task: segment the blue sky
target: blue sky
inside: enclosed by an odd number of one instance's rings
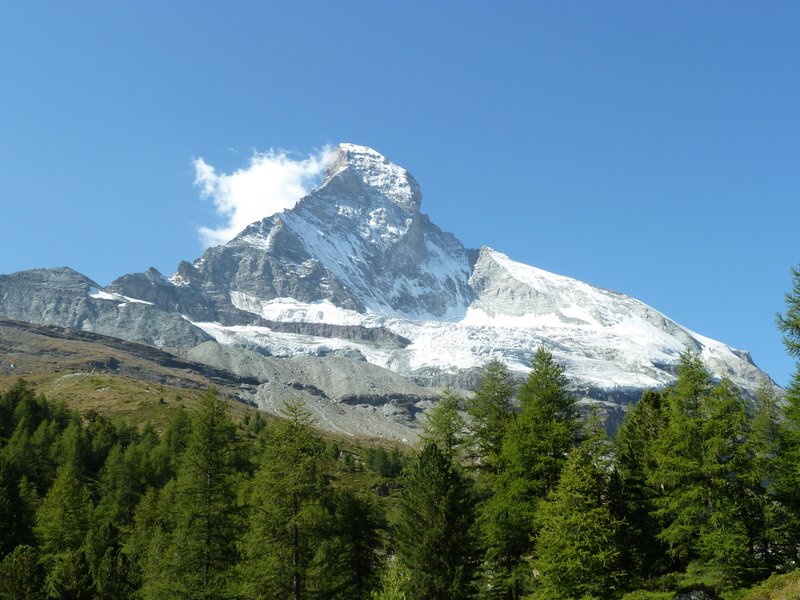
[[[469,246],[489,245],[520,261],[635,296],[693,330],[752,352],[756,362],[783,385],[793,370],[773,321],[790,286],[789,268],[800,261],[800,107],[800,4],[793,2],[401,2],[0,2],[0,196],[5,250],[0,254],[0,274],[29,268],[68,265],[105,285],[118,276],[153,266],[169,275],[182,259],[194,260],[203,250],[199,229],[221,227],[224,221],[194,183],[197,158],[224,174],[247,167],[254,153],[283,149],[299,160],[342,140],[370,146],[411,171],[423,187],[423,211]]]

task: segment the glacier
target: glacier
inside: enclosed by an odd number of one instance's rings
[[[448,384],[466,393],[477,384],[481,369],[492,357],[502,361],[519,380],[525,376],[537,347],[546,346],[565,367],[571,389],[581,403],[600,406],[612,426],[644,390],[672,384],[679,355],[687,349],[699,353],[710,372],[752,395],[767,377],[753,362],[748,353],[688,330],[653,308],[629,296],[523,264],[492,248],[468,249],[451,233],[442,231],[423,213],[421,188],[410,173],[369,147],[340,143],[319,185],[293,207],[250,224],[228,243],[209,248],[194,262],[182,262],[169,278],[154,270],[124,275],[105,288],[66,268],[0,276],[0,312],[13,318],[96,331],[158,346],[263,382],[255,400],[268,410],[277,410],[285,398],[300,395],[317,414],[321,424],[348,433],[412,439],[440,390]]]

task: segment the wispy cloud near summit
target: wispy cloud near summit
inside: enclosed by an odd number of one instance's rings
[[[221,222],[215,227],[200,227],[199,231],[202,241],[206,247],[227,242],[251,223],[286,209],[291,208],[313,188],[327,165],[334,157],[334,150],[328,146],[304,159],[293,159],[284,151],[270,150],[264,153],[257,152],[250,158],[248,166],[229,174],[219,173],[201,157],[194,160],[195,174],[195,185],[200,188],[201,195],[212,200]]]

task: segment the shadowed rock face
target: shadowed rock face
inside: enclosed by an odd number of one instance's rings
[[[493,249],[468,250],[452,235],[439,230],[420,210],[422,196],[414,177],[370,148],[341,144],[320,185],[293,208],[251,224],[228,243],[208,249],[194,263],[182,262],[169,279],[154,269],[120,277],[105,289],[70,269],[37,270],[0,277],[0,313],[13,318],[86,330],[180,351],[196,360],[260,379],[256,396],[261,405],[275,410],[285,398],[299,395],[312,405],[322,425],[338,430],[411,439],[421,410],[435,400],[437,389],[447,384],[466,390],[476,386],[481,367],[493,356],[505,361],[517,379],[524,378],[536,348],[543,343],[565,367],[573,390],[582,402],[596,401],[612,426],[644,389],[671,384],[680,352],[688,348],[698,352],[714,375],[729,378],[744,390],[755,390],[764,376],[747,354],[691,332],[650,307],[630,297],[518,263]]]

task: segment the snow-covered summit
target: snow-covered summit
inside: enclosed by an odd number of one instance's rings
[[[349,143],[341,143],[335,150],[335,157],[328,165],[320,188],[324,188],[333,180],[344,173],[352,173],[361,181],[367,190],[375,190],[405,211],[412,214],[419,211],[421,196],[418,184],[407,170],[391,162],[378,152],[367,147]]]
[[[470,387],[480,367],[496,356],[516,372],[524,374],[537,347],[544,343],[565,366],[574,390],[582,397],[620,406],[635,400],[644,388],[665,386],[672,382],[679,354],[688,347],[700,353],[715,376],[727,377],[742,388],[754,390],[764,375],[744,353],[689,331],[651,307],[631,297],[520,263],[491,248],[468,250],[451,234],[442,231],[421,212],[421,192],[412,175],[373,149],[345,143],[338,146],[320,185],[291,209],[251,224],[229,243],[207,250],[196,262],[183,262],[171,280],[152,274],[128,275],[117,281],[109,292],[146,301],[180,314],[226,347],[244,347],[274,356],[286,357],[335,355],[368,362],[425,385]]]

